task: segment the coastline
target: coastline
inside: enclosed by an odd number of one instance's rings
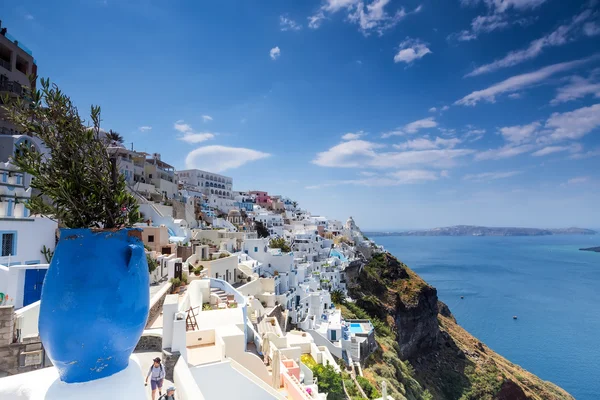
[[[581,251],[585,251],[596,252],[600,253],[600,246],[597,247],[583,248],[578,249]]]

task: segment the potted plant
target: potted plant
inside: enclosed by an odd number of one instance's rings
[[[179,278],[175,277],[176,278],[172,278],[168,281],[172,284],[172,293],[174,293],[174,294],[179,292],[179,289],[182,284],[182,282]]]
[[[47,354],[58,371],[62,381],[69,383],[84,382],[107,377],[125,369],[146,323],[149,309],[149,272],[140,230],[129,228],[139,220],[138,207],[134,197],[127,192],[124,178],[117,170],[116,160],[110,154],[111,141],[100,127],[100,107],[91,106],[90,121],[83,121],[69,97],[48,81],[42,78],[40,88],[27,94],[27,100],[5,96],[2,103],[8,119],[22,131],[39,138],[46,150],[21,145],[16,150],[12,162],[23,172],[32,176],[31,186],[40,193],[31,197],[26,206],[35,214],[57,219],[61,225],[60,239],[51,260],[42,290],[39,320],[39,333]]]
[[[204,268],[203,265],[201,265],[193,269],[193,272],[195,276],[200,276],[201,273]]]

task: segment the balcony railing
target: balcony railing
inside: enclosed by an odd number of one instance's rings
[[[12,70],[11,67],[11,63],[2,59],[0,59],[0,66],[10,71]]]
[[[20,96],[23,92],[22,86],[18,82],[10,81],[4,81],[0,82],[0,92],[11,92],[16,94]]]

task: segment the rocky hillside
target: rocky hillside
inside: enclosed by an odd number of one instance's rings
[[[391,384],[392,396],[398,399],[431,399],[466,400],[470,399],[509,400],[545,400],[574,399],[569,394],[554,384],[542,380],[494,352],[458,325],[447,306],[438,300],[436,289],[430,286],[404,264],[389,254],[375,254],[369,261],[354,264],[347,270],[348,290],[350,297],[356,301],[341,306],[345,316],[363,318],[367,316],[373,320],[380,349],[369,358],[365,372],[367,379],[378,385],[384,379]]]

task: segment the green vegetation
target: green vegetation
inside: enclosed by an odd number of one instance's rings
[[[199,276],[203,270],[205,266],[201,265],[200,266],[193,268],[193,272],[195,276]]]
[[[51,250],[44,245],[43,245],[41,252],[44,256],[46,263],[50,263],[54,253],[55,252]]]
[[[470,365],[465,368],[465,372],[471,383],[471,387],[460,398],[460,400],[494,400],[501,387],[504,380],[501,373],[495,365],[490,363],[476,369],[474,366]]]
[[[270,236],[270,234],[268,230],[264,225],[263,223],[259,221],[255,221],[254,224],[255,229],[259,238],[265,238]]]
[[[108,148],[110,144],[102,136],[100,126],[101,116],[99,106],[91,106],[90,121],[84,121],[69,97],[47,79],[40,79],[40,89],[28,93],[29,102],[19,97],[14,98],[7,95],[2,97],[3,108],[7,113],[7,118],[21,130],[41,139],[48,151],[47,155],[40,153],[27,141],[19,146],[12,161],[21,171],[32,176],[31,188],[39,190],[39,194],[31,197],[27,205],[32,214],[51,216],[69,228],[96,228],[113,229],[131,225],[141,220],[136,199],[127,192],[124,176],[118,172],[115,158],[110,156]]]
[[[176,288],[181,286],[182,284],[181,280],[178,278],[172,278],[168,281],[172,284],[172,288]]]
[[[210,303],[203,303],[202,308],[203,311],[208,311],[212,310],[212,305],[211,307]]]
[[[364,392],[368,397],[370,399],[376,399],[380,397],[381,397],[381,395],[375,387],[370,381],[365,378],[361,376],[356,376],[356,380],[359,384]]]
[[[331,292],[331,299],[334,304],[339,305],[345,303],[346,299],[346,295],[345,294],[342,290],[337,289]]]
[[[148,253],[146,253],[146,257],[148,266],[148,270],[150,274],[151,273],[155,271],[158,266],[158,262]]]
[[[309,354],[302,354],[300,358],[300,361],[305,365],[312,370],[317,364],[313,357]]]
[[[347,319],[369,319],[374,327],[377,336],[382,337],[389,337],[393,336],[392,330],[388,324],[377,317],[372,316],[360,307],[354,303],[344,302],[342,308],[342,315]]]
[[[325,366],[318,364],[312,368],[312,371],[317,380],[319,392],[324,392],[328,394],[327,397],[328,400],[345,400],[345,396],[342,384],[342,376],[336,372],[332,365],[328,365]]]
[[[409,400],[429,400],[433,399],[430,393],[422,388],[416,379],[414,370],[409,363],[399,359],[399,349],[395,334],[386,322],[368,313],[355,303],[346,302],[341,305],[342,316],[346,319],[370,319],[376,330],[376,339],[379,348],[367,358],[363,370],[365,381],[360,385],[367,394],[371,393],[370,388],[366,388],[366,382],[370,383],[375,391],[381,386],[381,382],[385,380],[388,384],[388,394],[395,398],[405,398]],[[356,388],[352,389],[353,383],[351,379],[349,383],[345,383],[350,396],[354,397],[353,390],[360,396]]]
[[[344,372],[343,373],[343,382],[347,392],[350,397],[351,400],[364,400],[354,381],[353,381],[348,373]]]
[[[284,238],[276,238],[270,240],[269,245],[270,248],[276,248],[280,249],[284,253],[288,253],[292,250],[291,249],[289,245]]]

